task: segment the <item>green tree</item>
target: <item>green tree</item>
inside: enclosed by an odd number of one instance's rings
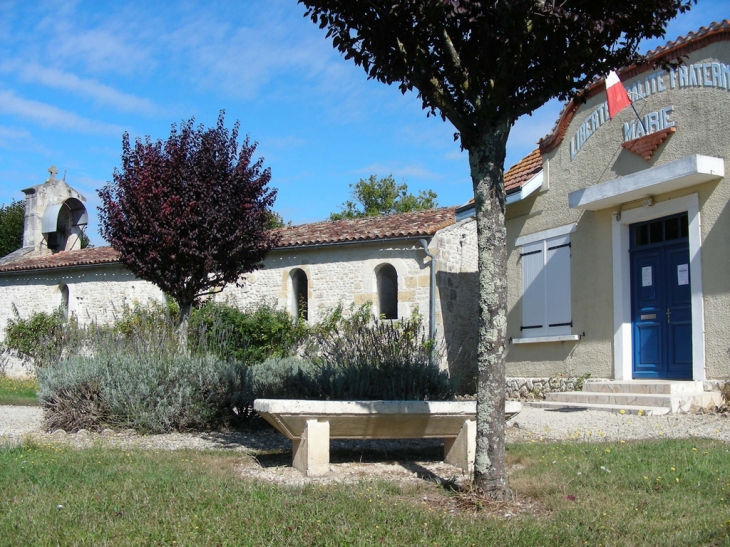
[[[408,192],[408,187],[406,183],[398,185],[392,175],[379,179],[375,175],[371,175],[367,180],[361,179],[355,184],[350,184],[352,201],[347,201],[341,206],[342,212],[330,214],[330,220],[339,220],[417,211],[437,207],[437,194],[430,190],[422,191],[416,196]]]
[[[0,257],[3,257],[22,247],[23,239],[25,208],[25,202],[17,202],[13,200],[9,205],[0,205]]]
[[[477,216],[480,307],[478,351],[477,438],[475,480],[486,494],[496,499],[510,496],[504,465],[505,360],[507,349],[507,265],[505,214],[504,163],[509,130],[520,115],[531,113],[554,96],[564,100],[611,70],[642,61],[637,51],[641,39],[664,36],[667,22],[690,8],[694,0],[399,0],[298,0],[306,6],[305,16],[326,30],[335,48],[364,69],[369,77],[387,84],[397,84],[402,93],[415,89],[429,115],[438,114],[454,126],[462,147],[468,152]]]
[[[271,210],[267,218],[266,225],[266,229],[270,230],[287,227],[292,225],[291,221],[285,223],[283,216],[279,213],[275,211]]]

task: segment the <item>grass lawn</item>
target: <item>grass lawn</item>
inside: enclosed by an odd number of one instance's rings
[[[130,452],[98,448],[78,451],[51,446],[30,445],[0,449],[0,545],[115,545],[224,546],[269,545],[395,546],[610,545],[730,545],[730,446],[716,441],[660,441],[611,444],[521,444],[508,446],[509,477],[520,504],[475,508],[474,500],[425,481],[420,485],[368,481],[354,485],[314,485],[290,487],[246,480],[245,470],[257,464],[245,455],[220,452]]]
[[[37,401],[36,392],[39,387],[35,378],[21,379],[0,375],[0,405],[38,405]]]

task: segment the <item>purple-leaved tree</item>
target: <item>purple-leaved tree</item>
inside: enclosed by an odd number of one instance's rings
[[[275,237],[267,228],[277,191],[268,187],[271,176],[270,169],[263,167],[263,159],[252,160],[256,147],[247,137],[238,147],[238,121],[230,131],[224,126],[224,112],[221,111],[215,128],[194,127],[194,118],[181,124],[179,128],[174,124],[167,141],[136,140],[133,147],[126,132],[122,138],[122,166],[114,171],[112,180],[98,192],[102,203],[99,207],[101,234],[120,254],[120,261],[138,277],[154,283],[178,302],[180,309],[180,341],[184,344],[191,307],[197,298],[221,291],[225,285],[237,282],[241,275],[262,267],[262,261],[276,242]]]
[[[619,67],[641,61],[636,49],[643,38],[664,36],[667,21],[690,8],[694,0],[298,0],[307,7],[305,15],[326,31],[335,48],[364,69],[369,77],[387,84],[397,84],[403,93],[415,89],[429,114],[437,114],[454,125],[463,148],[468,152],[477,214],[480,296],[478,365],[476,482],[488,496],[499,500],[509,496],[504,465],[504,420],[506,336],[507,310],[505,199],[503,173],[507,139],[512,125],[520,115],[531,113],[554,96],[566,100],[597,77]]]

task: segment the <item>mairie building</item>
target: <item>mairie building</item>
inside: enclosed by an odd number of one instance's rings
[[[673,380],[718,381],[730,378],[730,194],[730,181],[726,177],[726,161],[730,153],[730,21],[723,21],[684,36],[649,53],[647,64],[626,67],[617,73],[633,104],[609,119],[605,81],[598,81],[565,106],[551,134],[540,141],[539,147],[511,170],[519,184],[507,189],[508,283],[508,376],[529,378],[561,375],[635,381]],[[680,57],[682,65],[662,69],[662,64]],[[469,214],[472,204],[457,210],[460,215]]]

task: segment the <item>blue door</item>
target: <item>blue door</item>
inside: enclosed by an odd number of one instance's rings
[[[692,379],[692,328],[687,213],[637,224],[631,226],[631,276],[633,343],[633,377],[639,379]]]

